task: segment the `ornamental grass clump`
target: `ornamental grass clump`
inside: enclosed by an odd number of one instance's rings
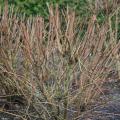
[[[34,119],[39,118],[46,120],[50,119],[51,120],[64,120],[72,118],[75,119],[79,116],[86,111],[91,109],[90,105],[94,104],[99,98],[101,94],[104,95],[104,92],[102,91],[102,87],[106,81],[106,78],[113,64],[115,57],[118,53],[118,50],[120,46],[120,42],[115,44],[111,37],[110,25],[106,21],[100,26],[97,20],[97,16],[93,13],[86,24],[85,33],[81,35],[82,26],[76,16],[74,11],[67,9],[67,11],[60,11],[57,5],[55,9],[51,6],[49,6],[49,20],[45,21],[42,17],[37,16],[28,18],[24,17],[20,17],[14,13],[12,7],[9,12],[6,4],[0,20],[0,89],[4,95],[22,95],[26,99],[27,103],[24,113],[22,113],[24,119],[30,118]],[[34,110],[32,112],[31,108]]]

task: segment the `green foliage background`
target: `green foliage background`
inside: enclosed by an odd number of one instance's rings
[[[61,10],[65,10],[68,7],[73,10],[75,11],[76,15],[80,19],[81,23],[86,24],[89,20],[90,16],[94,14],[97,16],[97,22],[101,24],[102,23],[106,21],[107,18],[108,20],[108,16],[104,10],[105,9],[100,9],[96,11],[95,8],[95,0],[8,0],[9,6],[13,6],[14,10],[16,11],[18,16],[25,14],[27,15],[25,16],[32,16],[30,15],[34,16],[39,15],[46,19],[47,21],[49,14],[48,9],[48,5],[52,4],[54,7],[57,3],[59,5],[59,9]],[[0,6],[3,7],[4,5],[4,1],[6,0],[0,0]],[[109,2],[112,7],[112,0],[108,0],[108,4]],[[84,26],[86,26],[85,24]]]
[[[57,4],[59,5],[60,9],[64,9],[68,6],[72,9],[76,11],[76,13],[83,17],[86,16],[88,16],[90,12],[89,9],[88,4],[88,0],[8,0],[10,5],[13,5],[20,13],[24,13],[29,16],[30,15],[40,15],[46,18],[47,16],[48,18],[48,8],[47,4],[51,4],[55,6]],[[5,0],[0,0],[0,3],[3,7],[3,1]]]
[[[47,21],[49,16],[48,5],[52,4],[54,7],[57,3],[59,5],[59,9],[64,11],[67,7],[75,11],[77,17],[83,26],[82,33],[83,34],[86,29],[87,24],[91,15],[95,14],[97,17],[97,22],[101,24],[105,22],[108,17],[104,10],[105,9],[99,9],[97,12],[95,9],[95,0],[8,0],[9,6],[12,6],[14,8],[14,12],[17,12],[18,17],[19,16],[23,16],[24,13],[27,16],[34,16],[39,15],[46,19]],[[6,0],[0,0],[0,6],[3,7],[4,5],[4,1]],[[112,6],[112,0],[108,0],[111,4]]]

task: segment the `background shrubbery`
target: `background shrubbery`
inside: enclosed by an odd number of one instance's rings
[[[9,4],[13,5],[23,13],[26,13],[28,15],[38,15],[38,14],[43,16],[44,17],[48,17],[48,8],[47,4],[53,4],[55,6],[57,4],[59,5],[61,9],[65,9],[68,6],[75,10],[80,12],[80,14],[85,16],[86,13],[87,15],[89,11],[87,10],[88,8],[88,4],[87,0],[16,0],[12,1],[14,0],[9,0]],[[0,1],[3,5],[3,0],[0,0]]]
[[[54,6],[57,4],[58,4],[60,9],[63,10],[67,8],[68,5],[72,10],[75,10],[77,15],[81,17],[79,18],[85,20],[92,14],[97,14],[97,16],[100,22],[104,21],[106,17],[106,14],[111,11],[107,11],[107,7],[111,7],[113,4],[112,0],[109,0],[109,5],[107,5],[107,3],[103,0],[102,2],[98,0],[97,1],[95,6],[94,2],[95,4],[95,0],[16,0],[12,1],[14,0],[9,0],[9,4],[14,6],[20,13],[23,13],[29,16],[32,15],[40,15],[45,18],[48,18],[49,14],[48,9],[48,5],[51,4]],[[1,5],[3,6],[3,0],[0,0]],[[98,10],[94,11],[96,10],[95,9],[100,9]],[[97,5],[97,8],[96,7]]]
[[[67,7],[68,7],[76,12],[76,14],[82,22],[86,23],[92,14],[95,14],[97,16],[97,20],[101,23],[105,22],[105,21],[108,17],[108,15],[112,13],[114,9],[118,5],[119,1],[115,0],[83,0],[13,0],[8,0],[10,6],[11,4],[14,8],[14,11],[16,8],[16,11],[22,14],[26,14],[28,16],[34,16],[39,15],[48,20],[49,14],[48,6],[52,4],[55,8],[56,3],[57,4],[59,5],[59,9],[63,11],[67,9]],[[0,3],[3,8],[4,5],[4,0],[0,0]]]

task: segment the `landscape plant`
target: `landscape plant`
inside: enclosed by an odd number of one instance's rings
[[[14,13],[13,7],[9,8],[7,2],[2,12],[1,10],[0,29],[0,87],[1,95],[8,96],[15,96],[13,95],[23,96],[26,101],[24,113],[20,109],[18,113],[22,113],[21,119],[26,120],[29,118],[32,119],[55,120],[67,120],[73,119],[75,120],[79,118],[87,111],[91,110],[93,105],[100,99],[101,94],[104,96],[103,86],[109,73],[114,65],[116,60],[118,60],[119,54],[120,43],[118,39],[118,31],[117,22],[115,29],[111,25],[111,14],[107,16],[110,18],[101,24],[98,19],[96,14],[91,14],[87,21],[85,25],[84,34],[82,30],[84,27],[74,11],[68,8],[64,12],[64,9],[62,12],[57,4],[55,8],[51,5],[48,5],[49,17],[48,22],[43,18],[39,16],[33,17],[19,17],[17,13]],[[100,100],[100,104],[104,103]],[[6,112],[3,109],[2,112]],[[116,9],[114,12],[117,13]]]

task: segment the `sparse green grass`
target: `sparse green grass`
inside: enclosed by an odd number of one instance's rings
[[[118,50],[120,47],[120,43],[117,36],[118,22],[116,19],[115,30],[111,27],[111,19],[106,19],[106,21],[101,24],[97,18],[96,14],[91,14],[89,18],[86,22],[81,24],[81,22],[76,16],[75,12],[68,9],[62,13],[59,10],[57,5],[56,8],[49,6],[49,20],[45,21],[41,16],[27,18],[21,17],[8,11],[7,4],[2,13],[2,17],[0,23],[0,87],[2,91],[3,89],[6,95],[19,94],[24,96],[27,101],[27,106],[24,115],[21,117],[25,119],[24,120],[34,115],[34,117],[43,119],[44,120],[67,120],[70,114],[73,114],[73,119],[75,119],[86,111],[90,109],[90,105],[95,103],[97,99],[98,100],[101,93],[103,94],[102,87],[110,70],[118,55]],[[31,116],[31,114],[29,110],[31,107],[34,108],[34,112]],[[83,29],[86,23],[86,29],[84,29],[84,34],[82,34]],[[110,18],[112,14],[108,14],[108,18]],[[74,108],[74,112],[72,112],[71,108]],[[113,13],[116,13],[116,9]]]

